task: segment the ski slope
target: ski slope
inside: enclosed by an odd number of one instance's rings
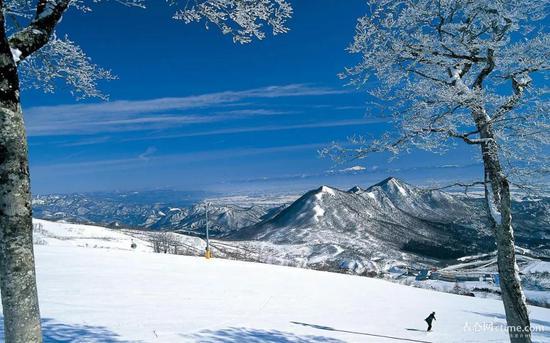
[[[507,342],[507,334],[496,327],[504,324],[503,307],[499,301],[460,296],[404,286],[376,279],[278,266],[214,259],[159,254],[127,249],[131,238],[110,235],[124,234],[109,229],[88,227],[78,235],[80,225],[47,223],[43,227],[55,227],[57,238],[43,236],[44,244],[35,246],[39,293],[45,342],[337,342]],[[550,342],[550,309],[530,307],[532,322],[540,331],[533,336],[537,342]],[[431,311],[435,311],[437,320],[431,333],[423,332],[426,326],[423,320]],[[488,329],[475,332],[476,322]],[[75,241],[82,240],[77,244],[69,244],[72,239],[65,239],[64,232]],[[105,249],[104,238],[114,246]],[[464,330],[467,323],[472,330]],[[81,241],[87,236],[87,245]]]
[[[114,230],[102,227],[87,225],[75,224],[60,222],[54,222],[37,219],[33,219],[34,230],[33,231],[33,240],[35,245],[44,245],[60,247],[75,247],[101,249],[108,249],[125,250],[129,251],[134,250],[142,252],[154,252],[149,242],[140,239],[126,234],[121,230]],[[132,243],[136,244],[134,249],[131,248]]]

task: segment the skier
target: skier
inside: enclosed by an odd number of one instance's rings
[[[428,329],[427,330],[428,332],[431,331],[432,327],[432,321],[437,319],[435,317],[435,312],[433,312],[424,320],[426,321],[428,325]]]

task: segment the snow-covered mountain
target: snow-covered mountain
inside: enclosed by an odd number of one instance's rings
[[[95,224],[116,227],[145,227],[153,224],[172,209],[185,209],[203,198],[207,194],[192,192],[160,191],[148,191],[146,192],[108,192],[38,195],[33,198],[33,213],[34,217],[50,220],[63,220],[73,222]]]
[[[486,224],[482,201],[478,199],[467,199],[441,191],[420,189],[394,178],[389,178],[365,190],[357,187],[344,191],[326,186],[308,192],[274,217],[231,234],[229,238],[236,240],[267,242],[276,245],[300,245],[307,248],[305,259],[319,263],[332,270],[349,264],[352,270],[373,263],[377,269],[401,261],[431,265],[440,265],[456,258],[495,250],[494,240]],[[517,243],[543,250],[542,246],[549,243],[550,227],[537,227],[539,233],[538,237],[532,235],[533,228],[523,223],[516,228]]]
[[[191,194],[184,192],[150,191],[152,192],[72,194],[38,196],[33,199],[33,209],[35,217],[49,220],[62,220],[71,222],[102,225],[112,227],[123,227],[178,231],[189,234],[203,234],[205,230],[205,206],[204,202],[205,194]],[[233,231],[256,223],[269,218],[276,214],[286,202],[287,198],[273,198],[269,200],[258,197],[240,197],[236,198],[223,198],[213,201],[209,201],[209,221],[212,237],[221,236]],[[248,204],[243,201],[248,200]]]
[[[208,204],[208,219],[210,232],[213,237],[220,237],[247,226],[272,217],[280,211],[280,207],[271,207],[272,205],[265,206],[259,205],[241,206],[230,204]],[[161,219],[156,221],[150,228],[164,229],[169,228],[174,229],[180,232],[193,234],[197,232],[201,234],[205,232],[206,222],[206,206],[203,202],[193,206],[186,211],[179,209],[185,215],[181,216],[168,215]]]

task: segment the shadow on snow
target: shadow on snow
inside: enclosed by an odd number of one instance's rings
[[[293,333],[279,331],[277,330],[264,330],[245,328],[226,328],[228,329],[214,330],[206,330],[190,335],[182,335],[183,337],[202,343],[212,342],[231,343],[240,343],[244,342],[251,343],[330,343],[344,343],[344,341],[329,337],[309,335],[297,335]]]
[[[342,330],[334,328],[327,326],[291,321],[292,324],[304,326],[314,328],[316,329],[329,331],[346,333],[381,338],[406,342],[428,343],[432,343],[428,341],[412,339],[378,334],[361,332],[354,331]]]
[[[87,325],[58,323],[52,319],[44,318],[42,321],[42,325],[43,343],[79,343],[83,342],[106,343],[116,343],[127,342],[118,339],[119,335],[111,331],[104,327]],[[3,317],[0,317],[0,342],[4,342],[4,322]]]

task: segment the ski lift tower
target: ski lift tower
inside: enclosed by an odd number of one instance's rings
[[[206,236],[206,241],[205,258],[209,259],[212,257],[212,253],[210,248],[209,237],[209,223],[208,218],[209,202],[206,202],[205,204],[205,208]]]

